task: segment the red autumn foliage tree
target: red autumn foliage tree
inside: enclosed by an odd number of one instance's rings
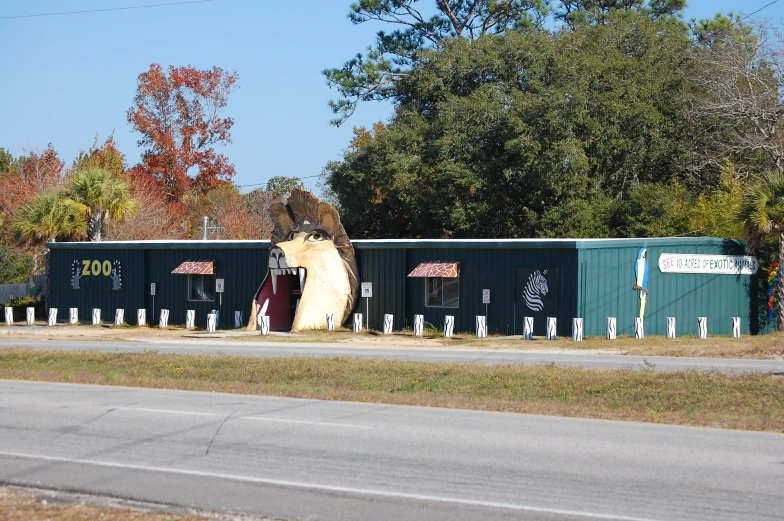
[[[61,184],[64,162],[60,159],[56,150],[50,144],[42,153],[32,152],[11,162],[6,171],[0,173],[0,211],[3,215],[3,222],[8,223],[13,222],[23,205],[31,200],[37,194]]]
[[[189,218],[185,205],[178,201],[170,201],[162,192],[154,179],[146,175],[144,171],[138,168],[128,170],[123,176],[130,182],[130,195],[139,201],[139,209],[136,214],[122,221],[113,220],[108,222],[105,234],[107,240],[174,240],[187,238],[187,225]]]
[[[224,155],[215,152],[214,145],[230,143],[230,132],[234,119],[221,117],[222,110],[227,106],[229,94],[236,85],[238,74],[214,67],[210,70],[199,70],[189,65],[176,68],[171,65],[166,73],[159,64],[152,64],[149,70],[139,75],[136,95],[132,106],[127,112],[127,119],[134,129],[143,135],[138,145],[146,147],[141,164],[142,170],[156,181],[171,200],[182,200],[184,195],[194,190],[201,193],[229,181],[235,173],[234,167]]]

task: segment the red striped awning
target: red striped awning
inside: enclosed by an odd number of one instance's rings
[[[171,272],[173,274],[214,274],[214,261],[192,261],[188,260],[180,264],[176,269]]]
[[[420,264],[407,276],[410,277],[443,277],[452,278],[459,277],[459,263],[455,262],[428,261]]]

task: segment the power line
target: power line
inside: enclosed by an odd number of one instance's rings
[[[216,0],[188,0],[185,1],[166,3],[111,8],[96,9],[76,11],[35,14],[10,16],[0,16],[0,19],[13,19],[24,18],[43,17],[65,15],[90,13],[99,12],[116,11],[138,9],[156,7],[171,6],[211,2]]]
[[[780,0],[773,0],[773,1],[765,5],[753,12],[735,21],[733,24],[736,24],[757,13],[758,13],[771,5],[772,5],[778,2]]]

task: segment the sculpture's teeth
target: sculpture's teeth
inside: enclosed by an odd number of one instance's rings
[[[297,268],[290,268],[289,273],[292,275],[296,275],[297,273]]]
[[[300,285],[300,290],[304,292],[304,288],[306,279],[306,270],[303,268],[298,268],[298,272]]]
[[[277,293],[277,282],[278,270],[276,269],[272,269],[271,268],[270,273],[272,280],[273,295]]]

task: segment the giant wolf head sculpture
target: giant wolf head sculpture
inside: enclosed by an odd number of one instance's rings
[[[326,314],[334,314],[336,323],[341,324],[347,319],[358,296],[358,270],[354,250],[340,221],[338,213],[330,204],[320,201],[308,191],[294,189],[286,204],[276,203],[271,206],[269,212],[274,225],[269,253],[269,271],[257,297],[258,311],[281,302],[295,311],[291,325],[292,331],[325,327]],[[268,297],[287,291],[285,298]]]

